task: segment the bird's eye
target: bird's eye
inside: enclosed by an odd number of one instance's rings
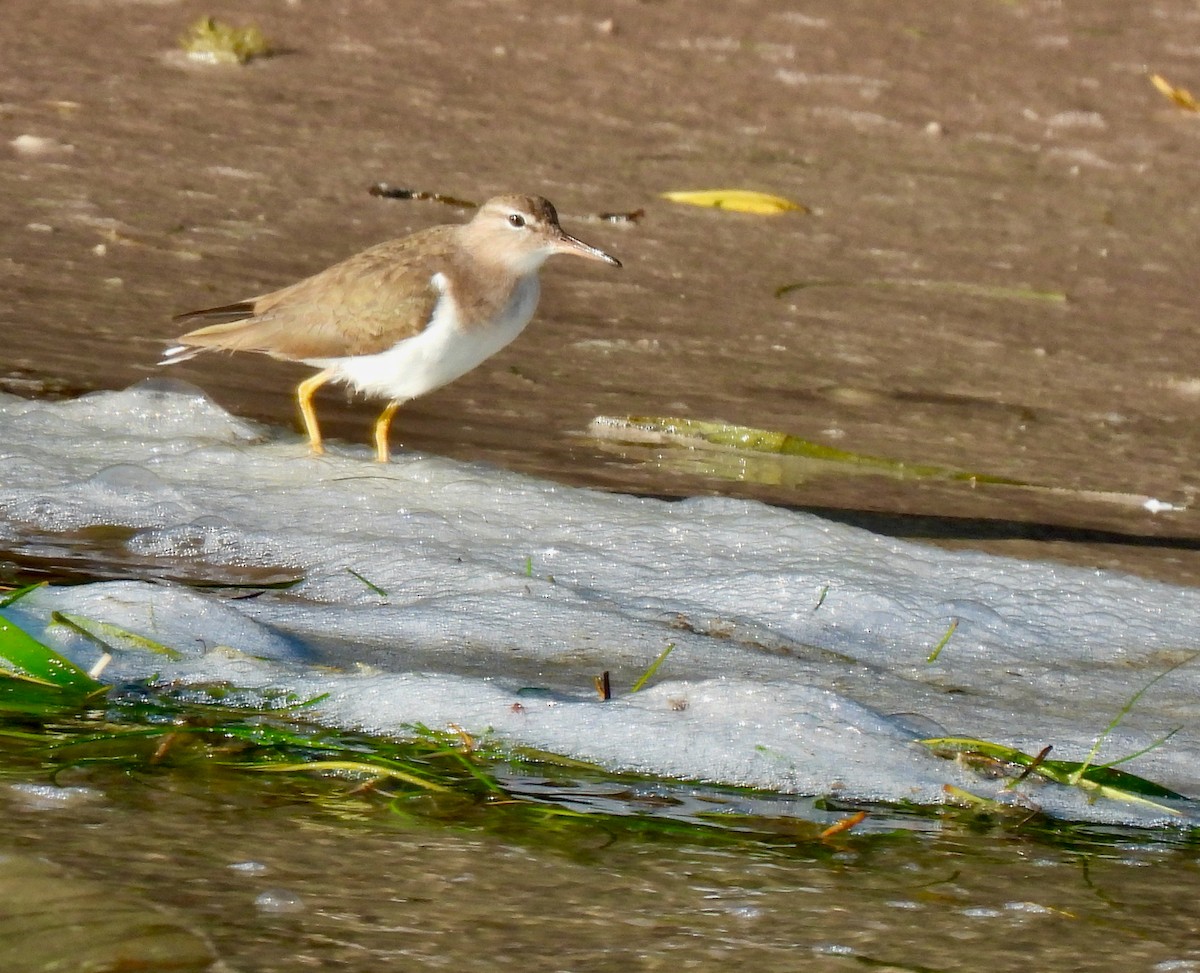
[[[513,213],[508,216],[508,221],[511,226],[515,228],[523,228],[526,224],[525,218],[519,214]]]

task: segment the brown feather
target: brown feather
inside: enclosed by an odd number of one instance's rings
[[[455,262],[458,227],[448,226],[433,228],[403,239],[385,242],[353,256],[321,272],[279,290],[241,302],[181,314],[176,320],[219,320],[178,338],[181,345],[232,351],[259,351],[281,359],[302,361],[380,353],[426,328],[440,295],[431,281],[439,266]]]
[[[236,303],[182,313],[173,316],[172,320],[176,322],[183,322],[195,320],[215,320],[240,321],[254,315],[254,303],[249,301],[244,301]]]

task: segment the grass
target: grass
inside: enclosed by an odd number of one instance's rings
[[[347,567],[346,571],[357,580],[379,597],[386,599],[389,595],[388,591],[377,585],[355,570]]]
[[[107,699],[69,709],[48,706],[40,712],[0,705],[0,775],[55,782],[67,775],[72,783],[100,789],[126,786],[132,781],[196,780],[212,787],[235,788],[277,803],[281,792],[340,816],[396,817],[411,823],[435,823],[493,831],[540,842],[551,832],[565,838],[643,836],[713,845],[809,845],[831,849],[861,836],[850,831],[862,820],[861,808],[830,816],[806,800],[812,820],[794,814],[752,815],[736,811],[752,792],[709,787],[697,810],[695,786],[607,773],[586,763],[536,751],[510,748],[458,731],[412,725],[402,740],[327,727],[307,721],[305,712],[315,701],[282,696],[245,706],[250,695],[231,686],[160,687],[142,684],[111,690]]]
[[[936,662],[941,652],[949,642],[957,629],[960,619],[952,618],[945,632],[939,641],[930,652],[926,659],[927,665]]]
[[[104,683],[0,614],[0,776],[56,781],[68,773],[72,782],[122,788],[132,779],[197,778],[211,786],[217,777],[254,792],[257,777],[264,796],[283,787],[294,797],[338,814],[399,816],[402,820],[481,828],[540,842],[551,832],[571,842],[593,834],[637,836],[705,844],[831,849],[893,832],[897,816],[924,816],[937,828],[956,817],[1050,838],[1072,834],[1074,825],[1025,811],[1017,820],[1006,806],[962,792],[950,796],[966,807],[916,808],[860,805],[612,773],[579,760],[475,737],[460,729],[410,725],[403,737],[386,737],[320,725],[313,708],[323,699],[244,689],[225,683],[179,686],[144,681],[119,686]],[[1186,797],[1114,766],[1140,754],[1096,765],[1100,745],[1147,691],[1172,668],[1137,691],[1103,732],[1084,761],[1057,761],[999,744],[962,737],[921,740],[936,753],[1013,769],[1014,785],[1031,774],[1059,785],[1082,788],[1098,798],[1137,802],[1177,815],[1163,800],[1184,801]],[[110,625],[59,612],[54,620],[91,641],[101,658],[118,650],[164,654],[174,650]],[[666,662],[675,645],[669,644],[635,682],[631,693],[642,689]],[[0,599],[0,608],[9,607],[36,587],[30,586]]]
[[[594,417],[587,429],[591,437],[623,447],[679,447],[675,450],[646,449],[650,461],[664,470],[779,486],[781,471],[790,470],[797,482],[821,474],[879,476],[908,481],[935,481],[962,484],[964,488],[995,487],[1031,494],[1068,498],[1072,500],[1165,510],[1176,508],[1155,498],[1119,491],[1052,486],[993,474],[851,451],[808,440],[783,431],[737,425],[718,421],[665,416],[599,416]],[[768,458],[769,464],[756,467],[747,461]]]
[[[75,784],[124,786],[131,778],[240,778],[244,789],[259,776],[335,813],[373,814],[500,830],[507,834],[584,833],[647,835],[705,843],[804,844],[833,847],[860,836],[850,831],[863,819],[856,810],[832,819],[811,801],[758,793],[756,800],[806,808],[812,821],[792,814],[748,815],[737,810],[753,792],[709,787],[697,808],[696,785],[609,773],[584,762],[474,737],[462,730],[410,725],[403,737],[386,737],[319,725],[311,712],[320,699],[242,689],[226,683],[174,686],[145,681],[119,686],[104,683],[0,615],[0,776],[57,781],[66,773]],[[156,654],[174,650],[102,622],[58,613],[53,620],[93,643],[101,659],[128,648]],[[674,647],[669,644],[637,682],[638,689],[650,680]],[[30,586],[3,599],[9,606],[37,586]],[[647,788],[659,792],[654,802],[645,800]]]
[[[637,692],[643,688],[655,674],[668,657],[675,647],[675,643],[669,643],[631,688],[631,692]]]
[[[1031,775],[1053,783],[1086,791],[1092,797],[1136,804],[1153,809],[1168,817],[1179,817],[1183,812],[1160,802],[1161,800],[1188,801],[1186,796],[1139,776],[1115,769],[1113,765],[1092,766],[1084,761],[1052,760],[1046,757],[1052,748],[1046,747],[1037,755],[1030,755],[1010,746],[971,738],[944,737],[923,739],[921,743],[943,756],[953,756],[986,777],[1009,776],[1011,789]],[[966,798],[970,803],[992,805],[998,804],[956,788],[947,788],[956,798]],[[1122,759],[1133,759],[1135,754]]]
[[[854,452],[803,439],[785,432],[710,421],[675,417],[630,416],[626,417],[601,416],[593,420],[590,431],[598,438],[637,444],[671,444],[695,449],[722,450],[770,455],[817,461],[863,472],[879,473],[904,478],[960,481],[969,485],[990,484],[1018,487],[1031,487],[1027,482],[987,474]]]
[[[1058,305],[1067,305],[1068,297],[1065,292],[1020,286],[989,285],[963,281],[910,278],[847,279],[815,278],[779,286],[775,292],[775,298],[781,298],[796,291],[824,287],[842,287],[911,288],[929,290],[977,298],[1004,300],[1037,301]]]
[[[1001,775],[1011,777],[1007,787],[1013,788],[1031,776],[1060,785],[1084,790],[1093,798],[1104,798],[1148,807],[1169,817],[1182,817],[1182,811],[1160,802],[1164,800],[1187,802],[1188,797],[1147,779],[1118,769],[1118,765],[1126,763],[1161,746],[1181,728],[1175,729],[1137,751],[1103,763],[1096,763],[1096,759],[1105,741],[1132,710],[1140,698],[1163,678],[1200,657],[1200,653],[1196,653],[1167,668],[1134,692],[1114,717],[1098,735],[1082,761],[1048,759],[1053,746],[1047,746],[1034,756],[1007,745],[972,738],[946,737],[925,739],[920,742],[940,755],[953,757],[989,776]],[[952,788],[952,797],[976,806],[990,802],[957,788]],[[953,632],[953,625],[928,661],[932,661]]]

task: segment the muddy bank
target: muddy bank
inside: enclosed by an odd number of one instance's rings
[[[1200,577],[1200,520],[1190,511],[1153,515],[1136,508],[835,476],[792,482],[737,481],[647,464],[644,450],[613,451],[582,434],[596,414],[684,415],[779,429],[851,450],[975,470],[1071,489],[1117,490],[1186,503],[1196,488],[1200,375],[1191,262],[1200,195],[1195,167],[1200,118],[1175,109],[1146,81],[1147,70],[1200,89],[1199,11],[1181,0],[1153,5],[965,2],[948,12],[918,2],[712,8],[673,3],[579,2],[548,13],[540,4],[242,4],[230,20],[255,20],[284,53],[237,70],[188,65],[174,53],[179,34],[209,8],[193,3],[13,3],[8,16],[23,29],[0,69],[0,155],[3,388],[33,395],[122,386],[152,375],[174,312],[260,293],[316,271],[364,246],[460,215],[436,204],[379,200],[366,192],[378,180],[480,199],[501,189],[539,192],[558,202],[568,228],[620,256],[624,271],[549,265],[539,318],[519,341],[464,380],[416,402],[397,419],[396,444],[607,488],[669,494],[721,492],[840,512],[933,517],[871,522],[1013,553],[1119,567],[1189,582]],[[294,424],[292,389],[305,370],[253,357],[201,359],[172,371],[241,414]],[[766,218],[680,207],[658,199],[661,190],[718,186],[769,189],[805,203],[813,212]],[[364,442],[375,408],[330,392],[320,402],[329,435]],[[644,208],[645,220],[624,228],[571,219],[599,211]],[[826,282],[775,297],[782,285]]]

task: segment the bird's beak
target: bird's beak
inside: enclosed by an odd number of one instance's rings
[[[621,267],[621,263],[618,259],[599,249],[591,246],[563,232],[556,242],[554,253],[578,256],[606,263],[612,266]]]

